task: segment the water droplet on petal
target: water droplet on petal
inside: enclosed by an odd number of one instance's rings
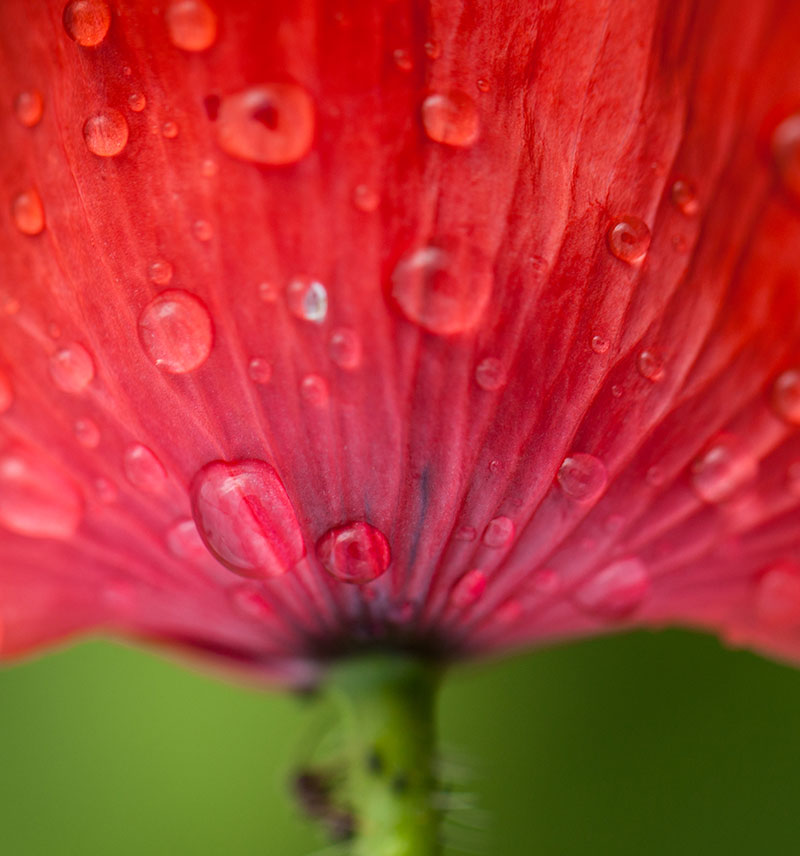
[[[479,131],[478,111],[474,100],[462,91],[451,91],[445,94],[438,93],[429,95],[423,102],[421,110],[423,126],[428,137],[433,141],[456,147],[468,147],[476,141]]]
[[[365,584],[381,576],[387,569],[391,561],[390,547],[384,533],[364,521],[356,521],[331,529],[320,538],[316,546],[317,557],[329,574],[341,582],[356,584]]]
[[[478,569],[474,569],[469,571],[459,578],[454,585],[451,591],[449,600],[452,606],[458,608],[465,608],[470,606],[477,602],[481,597],[485,590],[487,582],[487,578],[484,572]]]
[[[402,48],[394,49],[392,56],[395,64],[401,71],[411,71],[413,68],[413,62],[409,51]]]
[[[491,84],[487,79],[483,78],[479,78],[476,83],[477,87],[479,91],[484,93],[489,92],[491,88]]]
[[[313,406],[319,407],[323,406],[327,403],[329,395],[327,382],[319,375],[310,374],[305,376],[302,380],[300,386],[300,393],[303,399]]]
[[[32,236],[40,234],[45,229],[45,211],[40,197],[36,189],[30,189],[15,196],[12,201],[11,208],[12,217],[18,230],[24,234]]]
[[[75,485],[58,471],[48,465],[39,454],[24,449],[11,450],[0,453],[0,525],[12,532],[23,536],[59,539],[69,538],[76,532],[83,515],[83,499]]]
[[[19,93],[14,102],[14,108],[18,121],[24,126],[30,128],[36,126],[40,121],[43,114],[44,104],[42,94],[36,90],[32,90]]]
[[[378,207],[380,203],[380,197],[377,192],[371,189],[368,185],[360,184],[355,187],[353,195],[353,200],[355,207],[364,212],[370,213],[375,211]]]
[[[783,561],[773,565],[761,574],[755,594],[755,612],[761,622],[775,628],[787,629],[800,626],[800,569],[795,562]]]
[[[650,381],[655,383],[663,379],[665,373],[663,360],[659,354],[651,350],[643,350],[639,355],[637,359],[637,368],[642,377]]]
[[[102,477],[98,477],[94,483],[94,487],[99,500],[105,504],[109,504],[117,499],[118,493],[117,487],[110,481]]]
[[[777,126],[772,137],[772,152],[776,167],[786,189],[795,196],[800,196],[800,114],[793,114],[788,117]]]
[[[604,492],[608,481],[608,474],[605,466],[601,460],[593,455],[582,453],[575,453],[564,460],[557,474],[557,480],[563,492],[572,499],[582,502],[593,502]]]
[[[173,45],[185,51],[197,52],[205,50],[212,46],[216,39],[217,33],[217,17],[213,10],[202,0],[178,0],[168,5],[164,15],[167,28],[168,36]]]
[[[171,525],[166,534],[166,541],[169,551],[178,558],[193,561],[202,561],[208,559],[208,551],[198,531],[194,520],[186,518],[177,521]]]
[[[430,40],[424,43],[424,48],[427,56],[432,59],[437,59],[441,54],[441,48],[438,42]]]
[[[170,262],[163,260],[157,260],[150,265],[148,269],[148,274],[150,281],[157,285],[163,286],[169,284],[173,275],[173,267]]]
[[[800,370],[791,369],[782,373],[775,381],[772,391],[772,406],[780,418],[793,425],[800,425]]]
[[[99,445],[100,439],[100,430],[94,421],[88,418],[83,418],[75,421],[74,429],[76,437],[81,445],[87,448],[95,448]]]
[[[202,161],[200,170],[202,177],[211,178],[217,175],[219,171],[219,166],[215,160],[208,158]]]
[[[591,347],[594,352],[598,354],[604,354],[610,349],[610,343],[608,339],[599,335],[592,336]]]
[[[506,546],[514,536],[515,528],[513,521],[509,518],[505,516],[500,516],[491,520],[484,531],[482,539],[485,545],[492,548],[500,548]]]
[[[671,188],[671,198],[674,205],[680,212],[686,216],[693,216],[697,214],[699,210],[699,203],[696,189],[693,183],[686,179],[678,179],[673,184]]]
[[[478,386],[487,391],[495,391],[503,387],[506,382],[506,378],[504,369],[500,360],[493,357],[487,357],[478,364],[475,371],[475,379]]]
[[[266,281],[260,283],[258,287],[259,296],[262,301],[266,303],[273,303],[277,301],[279,295],[279,291],[277,287],[273,282]]]
[[[164,371],[177,374],[193,371],[203,364],[209,356],[213,342],[213,329],[210,314],[201,299],[181,290],[168,290],[160,294],[143,309],[138,322],[139,337],[144,350],[153,363]]]
[[[470,330],[477,324],[489,302],[493,286],[493,275],[490,263],[474,245],[464,244],[454,247],[451,251],[435,246],[422,247],[402,257],[392,273],[392,297],[407,318],[430,332],[441,335],[457,334]]]
[[[218,144],[227,154],[242,160],[271,165],[282,165],[296,162],[307,154],[313,142],[315,124],[314,105],[310,95],[297,84],[274,83],[252,87],[222,99],[215,128]]]
[[[696,494],[707,503],[717,503],[727,500],[741,488],[757,476],[759,465],[757,458],[734,436],[726,436],[718,439],[715,444],[691,465],[691,481]]]
[[[607,232],[607,244],[612,254],[620,260],[632,265],[640,264],[644,259],[650,246],[651,234],[647,225],[639,218],[632,216],[627,216],[614,221]]]
[[[162,136],[167,139],[173,139],[177,137],[179,132],[178,124],[173,121],[169,120],[162,123],[161,130]]]
[[[164,466],[152,450],[141,444],[133,444],[126,448],[123,455],[123,470],[127,479],[133,486],[150,493],[160,493],[167,485],[167,474]]]
[[[650,585],[649,573],[640,559],[633,557],[629,557],[612,562],[579,586],[574,596],[577,605],[591,615],[608,620],[618,620],[628,616],[640,605],[648,593]]]
[[[192,231],[196,239],[202,242],[208,242],[212,240],[214,234],[212,225],[209,221],[201,219],[194,221],[192,227]]]
[[[338,328],[332,333],[329,344],[329,353],[332,360],[339,367],[346,370],[355,370],[360,366],[362,357],[362,346],[360,338],[356,332],[347,328]]]
[[[74,0],[66,5],[62,18],[65,31],[72,40],[84,47],[92,47],[101,43],[108,32],[111,22],[111,14],[108,4],[102,0]]]
[[[296,276],[290,282],[287,289],[287,300],[290,311],[298,318],[317,323],[321,323],[326,319],[328,308],[328,297],[326,288],[322,283],[305,276]]]
[[[461,525],[455,532],[453,538],[458,541],[469,542],[474,541],[477,537],[477,532],[474,526],[466,525]]]
[[[198,531],[212,554],[225,566],[240,574],[257,578],[276,577],[290,570],[305,554],[305,546],[295,512],[280,478],[271,465],[259,460],[244,460],[235,462],[217,461],[206,464],[195,477],[191,486],[192,509]]]
[[[265,596],[254,584],[243,583],[230,588],[230,597],[233,604],[240,612],[248,616],[262,621],[274,617],[274,610],[270,603]]]
[[[78,393],[85,389],[95,376],[95,367],[92,357],[85,347],[77,343],[72,343],[55,352],[50,358],[49,363],[50,374],[57,387],[68,393]]]
[[[9,410],[14,400],[13,388],[10,380],[4,372],[0,371],[0,414],[4,413]]]
[[[85,123],[83,129],[84,140],[89,151],[100,157],[112,157],[121,153],[127,144],[129,133],[129,126],[123,114],[114,108],[107,109],[88,119]]]
[[[141,92],[134,92],[129,95],[128,100],[128,107],[134,112],[140,112],[144,110],[146,106],[146,97]]]

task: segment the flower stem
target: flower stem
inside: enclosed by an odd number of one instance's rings
[[[347,798],[355,819],[355,832],[352,844],[352,856],[434,856],[439,853],[439,812],[434,803],[435,778],[433,770],[435,743],[434,705],[439,672],[430,664],[411,657],[382,654],[346,660],[334,667],[329,676],[330,691],[342,713],[348,747]]]

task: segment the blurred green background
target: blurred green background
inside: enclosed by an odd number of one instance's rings
[[[800,673],[741,651],[725,650],[712,638],[672,631],[607,638],[537,652],[504,662],[462,669],[450,675],[441,701],[440,720],[445,754],[465,765],[480,811],[454,813],[449,838],[488,856],[596,856],[600,854],[740,854],[796,852],[800,777]],[[299,817],[285,793],[287,772],[303,760],[322,723],[297,699],[224,684],[146,653],[92,641],[0,672],[0,852],[12,856],[142,856],[248,856],[312,854],[325,844]],[[486,834],[457,829],[454,823],[488,823]]]

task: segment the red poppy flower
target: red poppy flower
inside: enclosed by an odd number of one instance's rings
[[[10,657],[69,634],[99,629],[195,650],[283,683],[313,684],[331,659],[371,649],[413,651],[444,662],[579,634],[666,623],[704,627],[781,656],[800,657],[800,275],[800,63],[796,58],[800,9],[780,0],[751,3],[746,27],[721,2],[575,3],[321,3],[179,0],[159,6],[131,1],[7,2],[0,5],[4,220],[0,241],[0,622],[3,654]]]

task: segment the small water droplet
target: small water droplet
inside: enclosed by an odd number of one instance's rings
[[[408,319],[434,334],[447,335],[465,332],[475,327],[489,303],[493,286],[493,275],[490,263],[473,243],[455,245],[450,251],[437,246],[425,246],[402,257],[397,264],[392,275],[392,296],[403,313]]]
[[[593,455],[582,453],[575,453],[565,459],[558,471],[557,480],[563,492],[572,499],[582,502],[592,502],[599,498],[606,488],[608,480],[608,474],[605,466],[601,460]]]
[[[336,579],[341,582],[361,585],[375,580],[387,570],[391,561],[390,547],[384,534],[379,530],[368,523],[361,521],[356,521],[331,529],[320,538],[316,545],[316,554],[323,567]]]
[[[800,627],[800,567],[794,562],[786,560],[774,564],[762,572],[758,581],[755,596],[755,611],[759,620],[770,627],[785,629]]]
[[[274,614],[274,610],[264,594],[253,584],[243,583],[232,587],[229,591],[231,601],[236,609],[250,617],[262,621],[272,618]]]
[[[436,59],[440,57],[441,53],[441,47],[437,41],[429,40],[424,43],[424,49],[427,56],[431,59]]]
[[[276,577],[290,570],[305,554],[305,546],[295,512],[283,484],[275,470],[263,460],[247,460],[228,462],[219,460],[209,463],[195,476],[191,486],[192,509],[198,531],[212,554],[225,566],[240,574],[257,578]]]
[[[593,335],[591,342],[591,347],[594,352],[598,354],[604,354],[610,349],[610,343],[608,339],[599,335]]]
[[[169,284],[173,275],[173,267],[170,262],[163,260],[157,260],[150,265],[148,269],[148,277],[154,284],[163,286]]]
[[[259,357],[255,357],[250,360],[248,366],[248,374],[253,381],[260,384],[266,384],[270,382],[272,375],[272,366],[266,359]]]
[[[104,504],[108,504],[115,501],[118,495],[118,491],[114,483],[103,477],[100,477],[95,480],[94,485],[95,491],[99,500]]]
[[[0,371],[0,414],[7,412],[13,404],[14,398],[13,386],[8,376],[2,371]]]
[[[166,543],[169,550],[176,558],[199,562],[208,558],[208,551],[198,531],[194,519],[185,518],[174,522],[166,532]]]
[[[320,324],[326,319],[328,308],[328,297],[326,288],[322,283],[307,276],[296,276],[290,282],[287,289],[287,300],[290,311],[298,318]]]
[[[217,175],[219,171],[219,166],[215,160],[208,158],[202,161],[200,170],[202,177],[211,178]]]
[[[650,585],[650,576],[643,562],[635,557],[628,557],[611,563],[580,585],[574,596],[576,604],[588,613],[599,618],[610,620],[617,620],[627,617],[638,608],[648,593]]]
[[[112,107],[107,109],[87,119],[83,127],[83,134],[86,145],[90,152],[101,157],[113,157],[120,154],[124,149],[127,143],[129,135],[129,129],[127,121],[122,113]]]
[[[40,454],[21,448],[7,450],[0,454],[0,524],[11,532],[25,536],[58,539],[65,539],[72,536],[80,524],[83,514],[83,499],[76,486],[58,471],[47,464]]]
[[[95,366],[91,355],[85,347],[77,343],[71,343],[57,351],[50,357],[49,364],[50,375],[57,387],[68,393],[78,393],[84,390],[93,379],[95,375]]]
[[[496,459],[494,459],[489,462],[488,468],[491,473],[495,475],[500,473],[503,469],[502,462]]]
[[[693,463],[691,469],[691,480],[694,490],[701,499],[708,503],[717,503],[727,500],[741,488],[757,476],[759,465],[757,458],[734,436],[723,436],[716,441],[713,446]]]
[[[474,526],[466,525],[462,525],[454,532],[454,540],[466,542],[473,542],[477,537],[477,531]]]
[[[77,440],[82,446],[92,449],[98,447],[100,440],[100,430],[94,421],[88,418],[81,418],[76,421],[74,425],[74,429]]]
[[[501,361],[494,357],[487,357],[478,364],[475,371],[475,379],[478,386],[484,390],[489,391],[495,391],[503,387],[506,382],[506,376]]]
[[[612,385],[610,390],[612,395],[616,398],[622,397],[624,391],[622,387],[617,384]]]
[[[309,94],[297,84],[273,83],[250,88],[222,99],[215,128],[218,144],[227,154],[242,160],[271,165],[282,165],[296,162],[307,154],[313,142],[315,125],[314,104]]]
[[[182,290],[168,290],[158,295],[143,309],[138,322],[139,337],[144,350],[153,363],[164,371],[176,374],[183,374],[194,370],[201,366],[209,356],[213,342],[213,328],[209,312],[200,299]]]
[[[347,328],[339,328],[333,331],[329,343],[329,353],[332,361],[341,368],[347,370],[355,370],[360,366],[362,358],[362,345],[360,337],[354,330]]]
[[[279,291],[275,283],[268,281],[264,281],[259,284],[258,287],[259,298],[266,303],[275,303],[278,299],[279,295]]]
[[[62,19],[63,25],[68,36],[79,45],[86,47],[92,47],[102,43],[109,29],[111,22],[111,14],[108,4],[102,0],[74,0],[65,6]]]
[[[146,106],[146,98],[142,92],[134,92],[129,95],[128,100],[128,107],[134,112],[142,112]]]
[[[329,394],[327,382],[321,376],[313,374],[308,374],[302,380],[300,386],[300,394],[305,401],[313,406],[318,407],[324,406],[328,400]]]
[[[483,78],[479,78],[476,83],[478,90],[483,93],[489,92],[491,88],[491,84],[487,79]]]
[[[478,569],[474,569],[467,572],[456,581],[451,591],[449,600],[452,607],[463,609],[471,606],[479,600],[484,593],[487,583],[487,578],[484,572]]]
[[[163,137],[169,139],[173,139],[178,136],[179,130],[177,123],[171,120],[168,120],[163,123],[161,127],[161,132]]]
[[[369,213],[374,212],[379,207],[380,201],[380,197],[375,190],[364,184],[360,184],[355,187],[353,195],[353,200],[355,207],[364,212]]]
[[[166,9],[164,15],[168,36],[173,45],[185,51],[197,52],[206,50],[214,44],[217,36],[217,17],[213,10],[202,0],[178,0],[169,4]]]
[[[196,239],[202,242],[208,242],[212,240],[214,233],[211,223],[207,220],[199,219],[194,222],[192,226],[192,231]]]
[[[12,217],[18,230],[26,235],[32,236],[40,234],[45,229],[45,214],[43,204],[38,192],[33,188],[16,195],[12,200],[11,209]]]
[[[800,369],[790,369],[780,374],[773,385],[772,394],[772,401],[773,407],[778,416],[793,425],[800,425]]]
[[[637,368],[641,376],[647,380],[656,383],[663,379],[665,372],[663,359],[658,353],[652,350],[644,350],[638,355],[637,362]]]
[[[779,124],[773,134],[771,144],[774,162],[778,172],[787,191],[797,197],[800,196],[800,112],[788,117]]]
[[[423,102],[421,110],[423,126],[428,137],[433,141],[456,147],[469,147],[477,140],[479,132],[479,122],[477,106],[472,98],[465,93],[457,90],[445,93],[430,94]]]
[[[482,541],[486,546],[494,548],[500,548],[506,546],[514,536],[515,528],[513,521],[509,518],[505,516],[500,516],[491,520],[487,526],[483,534]]]
[[[394,50],[392,54],[395,65],[402,71],[411,71],[413,68],[413,61],[410,53],[407,49],[399,48]]]
[[[650,485],[654,487],[661,487],[665,482],[666,477],[662,467],[655,465],[648,468],[645,474],[645,481]]]
[[[167,479],[167,474],[164,466],[152,450],[141,444],[132,444],[125,449],[123,456],[123,470],[127,479],[133,486],[150,493],[159,493],[166,487]]]
[[[677,209],[686,216],[693,216],[697,214],[699,210],[699,202],[695,185],[687,179],[676,179],[671,188],[671,200]]]
[[[614,221],[609,228],[607,234],[607,244],[612,254],[620,260],[632,265],[640,264],[644,259],[650,246],[651,236],[649,228],[640,218],[633,216],[626,216]]]
[[[20,92],[15,99],[14,104],[15,113],[19,122],[24,126],[30,128],[35,126],[40,122],[43,115],[44,104],[42,94],[36,90]]]

